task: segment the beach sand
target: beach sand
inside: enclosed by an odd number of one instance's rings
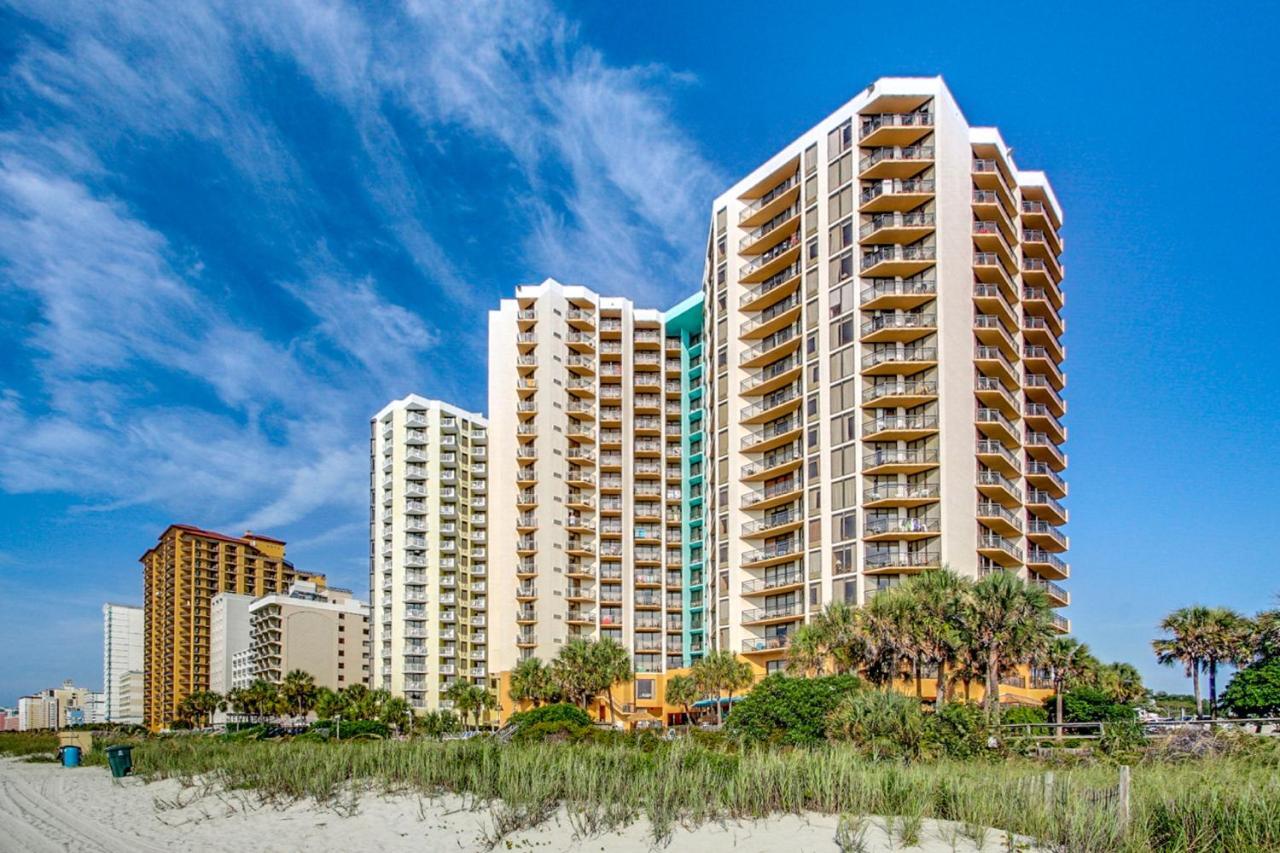
[[[641,820],[622,830],[583,837],[562,809],[537,826],[506,835],[494,845],[499,810],[452,794],[428,798],[409,794],[385,795],[369,791],[325,804],[299,802],[283,806],[260,802],[252,793],[185,786],[174,779],[147,784],[137,777],[114,781],[104,767],[65,769],[57,765],[0,760],[0,851],[39,853],[50,851],[106,851],[110,853],[150,853],[154,851],[379,851],[559,851],[637,853],[659,849],[704,853],[721,850],[797,853],[841,850],[836,840],[838,819],[827,815],[782,815],[759,821],[714,823],[692,828],[677,827],[663,847],[655,844],[648,822]],[[936,853],[979,850],[959,825],[924,820],[920,846],[902,847],[898,833],[887,834],[883,817],[860,821],[861,844],[848,849],[869,851],[920,850]],[[989,831],[982,850],[1008,850],[1003,832]]]

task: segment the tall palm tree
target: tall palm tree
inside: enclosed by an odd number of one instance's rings
[[[665,686],[664,702],[671,705],[681,705],[684,709],[686,722],[691,721],[691,706],[703,697],[697,681],[691,674],[677,674],[667,678]]]
[[[1049,602],[1043,590],[1006,571],[994,571],[981,578],[973,587],[971,639],[980,650],[985,662],[986,688],[984,704],[988,714],[997,713],[999,705],[1000,676],[1003,667],[1028,661],[1047,643],[1052,634]]]
[[[935,708],[945,704],[948,667],[955,658],[962,637],[959,627],[959,613],[969,605],[972,583],[945,568],[925,572],[909,580],[902,588],[910,603],[914,643],[920,654],[921,661],[936,668],[936,685]]]
[[[317,694],[317,687],[313,675],[301,669],[295,669],[286,674],[279,688],[280,695],[287,703],[294,714],[299,717],[304,717],[311,711],[314,706]]]
[[[717,724],[723,724],[723,704],[726,690],[730,699],[734,692],[749,686],[753,679],[751,666],[727,650],[717,650],[706,655],[693,666],[691,674],[702,693],[714,695],[716,700],[716,714]]]
[[[914,635],[914,613],[910,600],[901,588],[891,588],[877,593],[863,608],[859,615],[861,631],[867,645],[866,660],[866,676],[874,685],[891,686],[894,679],[904,676],[911,677],[916,674],[919,654]],[[921,692],[917,682],[917,694]]]
[[[1253,620],[1253,628],[1251,640],[1252,654],[1255,659],[1260,659],[1272,657],[1280,657],[1280,610],[1273,609],[1259,612]]]
[[[1063,696],[1067,688],[1084,677],[1096,667],[1097,663],[1090,652],[1088,646],[1071,637],[1058,637],[1049,642],[1042,657],[1043,662],[1051,669],[1055,698],[1055,722],[1059,724],[1056,730],[1056,737],[1061,740],[1065,734],[1061,726],[1064,721]]]
[[[573,638],[563,645],[551,665],[552,677],[559,690],[574,704],[586,710],[592,697],[598,693],[599,676],[596,672],[596,661],[593,651],[593,643],[583,638]]]
[[[823,643],[837,673],[848,674],[856,673],[865,663],[867,658],[867,640],[861,624],[858,608],[843,601],[830,603],[820,614],[815,623],[820,630]]]
[[[591,650],[592,671],[597,680],[596,686],[602,688],[607,695],[611,722],[615,721],[615,712],[613,700],[612,688],[615,683],[626,683],[631,681],[633,677],[631,658],[626,648],[614,640],[606,638],[594,643]],[[596,696],[601,690],[597,689]]]
[[[1153,649],[1160,664],[1170,666],[1181,664],[1192,681],[1197,716],[1203,716],[1203,704],[1201,691],[1200,676],[1207,654],[1208,633],[1211,616],[1210,608],[1197,605],[1172,611],[1160,623],[1160,630],[1173,636],[1152,641]]]
[[[314,708],[319,718],[324,719],[331,719],[336,715],[345,713],[345,698],[338,692],[326,687],[320,687],[314,701]]]
[[[1251,658],[1253,627],[1250,621],[1237,612],[1228,608],[1211,608],[1205,634],[1205,649],[1204,666],[1209,676],[1210,714],[1215,718],[1217,713],[1217,672],[1221,664],[1244,664]]]
[[[1134,665],[1124,662],[1117,662],[1098,666],[1095,676],[1098,687],[1106,691],[1114,701],[1124,704],[1133,705],[1143,701],[1147,694],[1141,675]]]
[[[825,631],[818,620],[801,626],[790,633],[787,649],[787,669],[791,674],[824,676],[826,669],[826,660],[829,655]]]
[[[413,720],[412,708],[407,700],[400,696],[392,696],[383,703],[379,715],[380,720],[387,725],[393,727],[400,733],[406,733],[411,729]]]
[[[475,686],[462,679],[456,679],[448,685],[443,693],[444,698],[449,699],[463,722],[465,728],[468,716],[472,711],[478,699]]]
[[[754,671],[751,665],[730,652],[724,667],[724,673],[723,684],[726,691],[728,700],[732,703],[734,694],[751,686],[754,682]]]

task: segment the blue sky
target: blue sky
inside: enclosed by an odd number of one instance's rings
[[[139,557],[171,519],[233,532],[249,527],[287,539],[292,560],[360,590],[366,583],[367,418],[387,399],[413,391],[484,408],[484,312],[518,283],[551,275],[664,306],[697,287],[708,202],[722,188],[873,80],[888,74],[943,74],[972,123],[998,124],[1023,167],[1047,170],[1066,209],[1073,621],[1077,632],[1105,658],[1133,660],[1157,687],[1182,689],[1180,674],[1154,667],[1147,645],[1162,612],[1196,600],[1254,610],[1274,602],[1276,579],[1277,298],[1264,223],[1277,192],[1276,13],[1264,4],[1161,4],[1159,16],[1120,4],[930,6],[820,2],[783,15],[778,4],[433,3],[18,3],[0,8],[0,705],[66,677],[100,683],[100,603],[140,599]]]

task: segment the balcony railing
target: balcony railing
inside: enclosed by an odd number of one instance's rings
[[[862,225],[859,230],[859,238],[864,239],[881,230],[893,228],[915,228],[934,227],[937,218],[933,212],[913,211],[908,213],[896,212],[882,213],[872,215],[869,221]]]
[[[764,195],[747,203],[740,212],[739,223],[748,218],[791,189],[797,186],[799,182],[799,174],[791,176]]]
[[[863,495],[864,503],[875,503],[888,500],[914,500],[931,501],[939,499],[940,492],[938,484],[922,483],[889,483],[870,487],[864,490]]]
[[[755,535],[802,519],[804,514],[798,509],[793,507],[783,512],[772,513],[764,519],[754,520],[744,523],[742,527],[742,536],[748,536]]]
[[[888,349],[872,352],[864,355],[861,361],[862,368],[866,370],[882,364],[897,363],[931,362],[937,360],[937,348],[931,347],[910,346],[899,349]]]
[[[896,415],[880,416],[868,419],[863,422],[863,436],[868,437],[879,433],[903,431],[916,432],[937,430],[939,422],[937,415],[927,414],[915,414],[911,415]]]
[[[897,296],[936,296],[937,289],[936,280],[912,277],[907,279],[874,280],[872,284],[862,289],[860,302],[864,304],[881,298]]]
[[[935,190],[935,181],[931,179],[911,179],[905,180],[895,179],[891,180],[877,181],[872,185],[863,188],[860,194],[860,203],[865,204],[885,195],[907,195],[932,194]]]
[[[884,330],[910,330],[923,329],[927,330],[936,328],[937,322],[936,314],[932,313],[910,312],[909,313],[881,315],[864,322],[861,327],[861,335],[865,337]]]
[[[870,536],[901,534],[936,534],[941,532],[940,518],[932,517],[892,517],[888,518],[868,518],[864,524],[864,536]]]
[[[868,269],[884,262],[931,261],[936,260],[936,248],[932,246],[911,246],[891,245],[867,253],[862,256],[860,262],[860,270],[864,272]]]
[[[919,448],[907,449],[890,448],[871,451],[864,455],[863,460],[864,470],[889,465],[930,465],[938,463],[940,459],[938,450],[934,448]]]
[[[802,610],[799,602],[769,607],[748,609],[743,611],[742,620],[745,623],[777,618],[783,618],[801,615]]]
[[[931,549],[922,551],[912,551],[868,552],[865,559],[866,567],[871,570],[878,570],[900,568],[904,569],[919,568],[929,568],[941,565],[940,551]]]
[[[864,139],[876,131],[884,127],[931,127],[933,123],[933,113],[927,109],[904,113],[890,113],[864,116],[860,117],[859,140]]]
[[[746,580],[742,584],[742,594],[750,594],[764,592],[798,583],[803,580],[803,573],[797,570],[791,570],[763,578]]]

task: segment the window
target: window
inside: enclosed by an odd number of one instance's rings
[[[853,206],[853,196],[851,187],[845,187],[830,197],[829,202],[829,221],[836,221],[851,213]]]
[[[636,696],[637,700],[652,700],[654,697],[654,680],[650,679],[636,679]]]
[[[855,571],[854,554],[854,547],[853,545],[838,547],[833,550],[833,574],[839,575]]]
[[[828,187],[838,187],[850,181],[852,177],[852,154],[846,154],[830,164],[828,172]]]
[[[834,541],[839,542],[849,541],[856,537],[856,513],[851,511],[836,516],[834,520]]]
[[[856,604],[857,598],[857,582],[855,578],[833,580],[832,586],[832,598],[833,602],[842,602],[848,604]]]

